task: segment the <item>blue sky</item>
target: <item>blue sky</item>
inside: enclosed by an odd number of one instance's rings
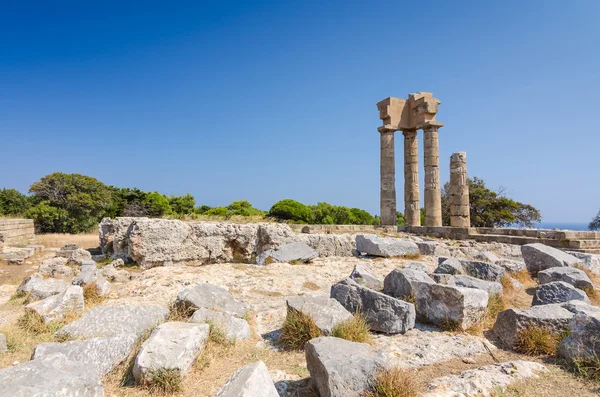
[[[277,200],[290,197],[309,204],[323,201],[379,212],[379,146],[377,101],[389,96],[405,97],[410,92],[429,91],[442,101],[437,119],[446,124],[440,131],[441,182],[449,179],[448,165],[451,152],[467,151],[469,175],[481,177],[492,187],[506,186],[510,196],[540,208],[545,221],[589,222],[600,207],[600,186],[598,173],[600,86],[600,2],[596,0],[496,1],[303,1],[99,2],[0,2],[0,185],[24,191],[41,176],[55,171],[85,173],[110,184],[177,194],[194,193],[199,204],[222,205],[244,198],[266,210]],[[396,138],[398,209],[403,210],[402,136]]]

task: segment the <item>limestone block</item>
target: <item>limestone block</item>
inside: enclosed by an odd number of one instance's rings
[[[247,305],[238,301],[224,288],[207,283],[203,283],[188,287],[181,291],[177,294],[176,305],[183,310],[188,310],[192,308],[198,309],[203,308],[228,313],[239,317],[243,317],[248,309]]]
[[[404,239],[380,237],[375,235],[360,235],[360,234],[356,236],[356,248],[358,252],[373,256],[386,257],[398,257],[406,255],[419,255],[420,253],[419,248],[416,243]]]
[[[411,297],[414,293],[412,284],[416,282],[433,283],[435,282],[424,272],[407,268],[395,269],[386,276],[384,280],[384,293],[390,296],[401,299]]]
[[[580,312],[574,316],[569,326],[570,332],[569,337],[565,338],[559,346],[559,354],[563,357],[572,360],[580,359],[589,360],[597,360],[600,355],[600,311],[596,311]]]
[[[263,252],[258,256],[256,264],[260,265],[264,265],[270,262],[275,263],[287,263],[296,262],[305,263],[318,257],[318,253],[304,242],[295,242],[283,245],[276,248],[270,249]]]
[[[555,268],[550,268],[542,271],[537,274],[540,284],[544,284],[556,281],[562,281],[572,285],[579,289],[588,289],[592,290],[594,287],[591,280],[585,272],[576,268],[566,267],[557,267]]]
[[[355,266],[350,276],[350,278],[354,280],[358,284],[374,290],[381,291],[383,288],[383,279],[377,275],[373,273],[371,269],[368,264],[364,263],[359,263],[355,265]]]
[[[443,274],[450,274],[452,275],[465,273],[465,271],[461,262],[461,261],[455,258],[447,258],[443,261],[442,261],[434,271],[434,273]]]
[[[555,267],[572,267],[581,261],[577,258],[560,250],[538,243],[534,243],[521,246],[521,251],[528,271],[535,274],[540,271]]]
[[[495,264],[485,262],[466,260],[462,260],[461,263],[466,275],[489,281],[500,282],[506,271],[503,267]]]
[[[496,294],[503,294],[503,288],[501,283],[495,282],[482,280],[474,277],[463,275],[455,275],[448,281],[447,285],[469,288],[474,288],[482,290],[488,292],[489,295]]]
[[[8,351],[7,342],[6,336],[2,333],[0,333],[0,353],[4,353]]]
[[[61,280],[50,278],[45,279],[34,275],[25,279],[20,285],[17,290],[17,293],[24,294],[29,294],[27,302],[32,302],[38,300],[44,299],[48,297],[62,292],[68,288],[70,284]]]
[[[84,300],[82,287],[77,286],[70,286],[67,289],[60,293],[29,304],[24,309],[34,312],[41,317],[46,324],[63,320],[67,316],[71,314],[78,314],[84,311]]]
[[[216,397],[278,397],[279,395],[272,381],[266,366],[261,360],[257,362],[247,365],[235,371],[222,387],[217,393]]]
[[[549,282],[538,286],[532,301],[532,306],[566,302],[574,300],[580,300],[586,303],[590,303],[589,299],[585,291],[576,288],[570,284],[560,281]]]
[[[351,319],[353,315],[341,304],[337,300],[324,295],[305,295],[287,298],[287,311],[294,310],[308,315],[313,319],[315,323],[324,334],[328,335],[332,334],[334,326],[339,323]]]
[[[232,342],[249,339],[251,338],[251,330],[247,321],[226,313],[209,310],[209,309],[202,308],[195,311],[188,321],[192,323],[206,323],[213,324],[223,329],[229,341]]]

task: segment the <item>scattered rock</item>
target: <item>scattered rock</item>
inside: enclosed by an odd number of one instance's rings
[[[570,331],[570,335],[562,341],[559,347],[559,353],[561,356],[571,360],[581,359],[586,360],[597,360],[600,355],[600,311],[594,312],[580,312],[574,316],[569,326]]]
[[[581,261],[577,258],[560,250],[538,243],[534,243],[521,246],[521,251],[528,271],[535,274],[540,271],[555,267],[572,267]]]
[[[74,272],[72,267],[67,266],[67,259],[62,257],[57,257],[53,258],[47,259],[41,262],[38,268],[38,273],[45,276],[55,277],[58,276],[64,276],[68,277],[73,276]]]
[[[169,316],[169,312],[166,308],[155,306],[98,306],[86,312],[78,319],[62,327],[56,334],[57,336],[84,339],[98,337],[112,337],[124,334],[133,334],[140,337],[147,331],[166,320]]]
[[[404,333],[415,326],[415,308],[413,304],[395,298],[359,285],[351,279],[347,278],[333,285],[331,289],[331,297],[335,299],[351,313],[359,312],[363,315],[373,331],[388,333]]]
[[[595,274],[600,274],[600,255],[578,252],[571,251],[567,251],[567,253],[579,259],[580,263],[586,269]]]
[[[449,250],[443,245],[437,242],[433,241],[423,241],[421,242],[417,241],[416,243],[419,249],[421,255],[434,256],[449,256],[450,254]]]
[[[109,373],[118,365],[126,360],[136,346],[137,338],[134,334],[126,334],[108,338],[94,338],[83,340],[78,340],[61,343],[41,343],[36,346],[33,353],[32,359],[42,359],[58,353],[62,354],[70,360],[79,362],[84,364],[95,371],[94,374],[98,377],[102,377]]]
[[[503,267],[495,264],[477,261],[463,260],[461,263],[464,269],[466,274],[470,276],[489,281],[500,282],[506,271]]]
[[[324,334],[331,335],[336,324],[348,320],[352,318],[352,314],[347,310],[337,300],[324,295],[304,295],[300,296],[291,297],[287,299],[287,305],[288,311],[293,310],[309,315],[314,321],[317,326]]]
[[[538,272],[537,276],[540,284],[544,284],[556,281],[562,281],[572,285],[580,289],[594,289],[593,285],[590,279],[586,273],[580,269],[568,267],[558,267],[554,268],[551,268]]]
[[[485,262],[488,262],[493,264],[497,263],[500,259],[498,256],[493,253],[489,251],[483,251],[476,253],[474,256],[475,259],[479,259]]]
[[[434,271],[434,273],[441,274],[452,274],[450,275],[462,274],[465,272],[462,265],[461,261],[455,258],[447,258],[440,262],[438,266]]]
[[[526,266],[524,262],[506,259],[501,259],[495,263],[503,268],[508,272],[518,272],[526,269]]]
[[[92,255],[86,250],[78,248],[78,249],[71,251],[69,255],[67,256],[68,262],[69,264],[81,266],[83,262],[88,260],[92,260]],[[58,254],[57,252],[57,256],[65,256],[61,255],[60,254],[60,250]]]
[[[462,396],[466,397],[483,396],[490,396],[492,392],[503,390],[509,385],[515,382],[528,378],[537,377],[537,373],[543,372],[548,370],[541,364],[528,361],[519,360],[515,361],[484,366],[473,370],[464,371],[459,375],[453,375],[437,378],[430,382],[427,392],[423,394],[423,397],[455,397]]]
[[[449,274],[442,274],[430,273],[432,274],[428,274],[436,283],[444,285],[448,285],[450,281],[451,280],[452,280],[454,276]]]
[[[435,283],[426,273],[410,269],[402,268],[404,269],[395,269],[386,276],[384,280],[384,293],[390,296],[401,299],[407,299],[414,294],[412,283],[418,282],[431,283]]]
[[[377,371],[389,365],[389,358],[381,351],[375,349],[368,344],[352,342],[332,337],[321,337],[310,340],[305,347],[307,365],[311,378],[321,397],[360,397],[368,390],[370,382]]]
[[[83,289],[78,286],[71,286],[57,295],[53,295],[38,301],[28,304],[25,309],[34,312],[41,317],[46,324],[63,320],[68,314],[78,314],[83,312],[84,308],[84,304]]]
[[[147,341],[143,343],[133,365],[132,373],[137,382],[145,384],[153,371],[164,369],[177,369],[183,377],[189,370],[204,348],[209,335],[210,328],[208,324],[201,324],[178,322],[168,322],[158,326],[151,334]]]
[[[121,283],[129,281],[135,279],[137,276],[137,274],[129,272],[125,270],[119,269],[109,265],[100,268],[100,274],[108,280],[108,281],[113,282]]]
[[[4,369],[0,370],[0,385],[2,385],[2,395],[18,397],[35,396],[43,397],[58,396],[66,396],[104,397],[104,390],[100,378],[96,376],[93,368],[80,362],[70,360],[62,354],[56,354],[47,357],[29,361]]]
[[[2,333],[0,333],[0,353],[4,353],[8,351],[7,342],[6,336]]]
[[[487,281],[479,279],[474,277],[463,275],[457,275],[448,280],[447,285],[469,288],[474,288],[482,290],[488,292],[489,295],[496,294],[503,294],[503,288],[501,284],[497,282]]]
[[[22,294],[29,294],[27,302],[32,302],[37,300],[41,300],[64,291],[70,286],[70,284],[62,280],[51,278],[41,278],[35,275],[28,277],[20,284],[17,290],[17,293]]]
[[[216,311],[220,311],[234,315],[240,318],[244,316],[248,308],[244,303],[238,301],[224,288],[207,283],[201,283],[194,286],[186,288],[177,294],[176,304],[180,309],[185,310],[205,308]]]
[[[419,247],[412,241],[395,238],[380,237],[375,235],[366,235],[358,234],[356,237],[356,248],[358,252],[373,256],[386,257],[399,257],[409,255],[420,255]]]
[[[304,242],[295,242],[283,245],[276,248],[270,249],[263,252],[258,256],[256,264],[263,265],[271,263],[305,263],[318,257],[318,253]]]
[[[559,304],[549,304],[547,305],[534,306],[526,310],[512,309],[505,310],[499,313],[492,330],[502,343],[509,347],[513,347],[515,343],[518,332],[530,326],[544,328],[558,334],[565,330],[568,326],[574,314]]]
[[[411,261],[404,264],[404,268],[418,271],[427,273],[428,271],[428,267],[426,263],[420,262]]]
[[[234,342],[236,341],[250,339],[251,335],[251,330],[247,321],[226,313],[213,311],[205,308],[197,309],[188,321],[192,323],[208,323],[213,324],[222,328],[226,334],[229,341]]]
[[[589,299],[584,291],[574,287],[572,285],[562,281],[555,281],[544,284],[538,286],[532,301],[532,306],[566,302],[573,300],[580,300],[590,304]]]
[[[235,371],[222,387],[217,393],[216,397],[280,397],[272,381],[266,366],[261,360],[257,362],[247,365]]]
[[[81,271],[72,281],[72,285],[77,285],[83,287],[89,285],[95,285],[99,296],[105,296],[109,293],[111,288],[110,284],[102,275],[97,268],[97,265],[94,261],[90,260],[88,261],[84,261],[82,265]]]
[[[383,288],[383,279],[373,273],[368,264],[363,263],[359,263],[355,265],[355,266],[350,276],[350,278],[354,280],[358,284],[377,291],[381,291]]]

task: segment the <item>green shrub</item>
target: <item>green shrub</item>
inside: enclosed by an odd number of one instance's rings
[[[25,212],[24,216],[27,218],[33,219],[38,233],[49,233],[58,232],[69,233],[70,227],[69,223],[70,223],[69,213],[64,209],[52,206],[47,202],[43,201]]]
[[[0,189],[0,215],[22,215],[30,208],[31,204],[31,200],[26,196],[15,189]]]
[[[172,209],[168,197],[157,192],[147,193],[143,203],[146,208],[148,216],[155,217],[160,217],[164,215],[168,215],[172,213]]]
[[[228,212],[227,208],[223,207],[215,207],[208,210],[204,213],[204,215],[213,216],[217,216],[226,217]]]
[[[171,196],[169,199],[169,203],[171,208],[174,213],[182,215],[187,215],[193,213],[195,205],[195,200],[194,196],[189,193],[183,196]]]
[[[304,223],[311,223],[313,220],[313,216],[311,210],[305,205],[292,199],[284,199],[274,204],[269,211],[268,215],[279,220],[289,220]]]

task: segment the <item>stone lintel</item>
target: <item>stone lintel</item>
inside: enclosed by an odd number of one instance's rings
[[[394,132],[398,131],[398,128],[396,128],[390,125],[384,125],[386,126],[381,126],[377,128],[378,132],[383,133],[390,132]]]
[[[435,121],[428,121],[417,126],[416,128],[419,129],[426,129],[431,127],[440,128],[444,126],[444,123]]]

